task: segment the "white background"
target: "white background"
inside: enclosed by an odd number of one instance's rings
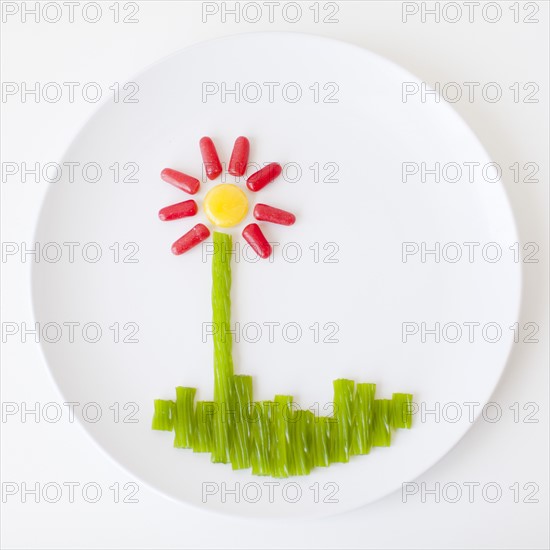
[[[459,22],[435,21],[431,14],[422,22],[420,10],[434,7],[434,2],[404,3],[420,11],[403,22],[401,2],[338,2],[337,23],[314,23],[311,2],[302,2],[302,16],[296,24],[287,23],[276,8],[274,22],[269,24],[266,6],[260,23],[236,22],[230,14],[224,23],[219,12],[204,22],[201,2],[139,2],[138,24],[113,23],[112,2],[101,2],[103,17],[96,24],[85,23],[77,6],[74,23],[68,22],[67,11],[58,23],[36,22],[31,14],[24,24],[20,13],[9,17],[2,6],[6,20],[2,25],[2,81],[7,82],[100,82],[105,90],[115,82],[124,83],[151,63],[179,49],[207,39],[235,33],[271,30],[308,32],[349,41],[392,59],[430,84],[456,82],[498,83],[505,92],[501,100],[491,104],[478,93],[471,102],[464,98],[454,105],[478,136],[494,160],[504,166],[535,161],[539,166],[538,183],[515,183],[508,170],[503,177],[513,207],[521,240],[540,244],[539,263],[524,265],[524,298],[519,323],[536,322],[540,327],[538,344],[516,344],[493,400],[501,405],[504,417],[496,424],[480,419],[455,449],[418,481],[433,489],[436,483],[498,483],[503,495],[497,503],[486,502],[479,488],[473,503],[468,501],[466,490],[457,504],[412,496],[404,503],[400,492],[355,512],[319,521],[281,522],[252,522],[208,514],[171,501],[140,484],[137,503],[114,503],[110,486],[134,481],[95,446],[78,424],[35,422],[30,415],[24,423],[17,417],[2,418],[2,482],[96,482],[103,488],[103,498],[96,504],[84,502],[77,491],[75,502],[21,502],[21,495],[5,497],[2,506],[2,547],[7,548],[409,548],[548,548],[548,319],[547,315],[548,147],[548,2],[519,3],[519,23],[514,23],[513,3],[499,2],[503,14],[498,22],[488,23],[479,5],[470,23],[465,5]],[[75,134],[98,107],[84,101],[49,103],[23,102],[16,96],[2,99],[2,162],[44,163],[60,159]],[[9,339],[2,351],[2,402],[62,402],[51,380],[37,344]],[[35,224],[46,184],[22,183],[13,178],[2,182],[2,241],[33,241]],[[2,264],[2,320],[32,321],[29,281],[30,263],[11,261]],[[509,88],[514,83],[537,82],[539,103],[514,102]],[[524,404],[534,402],[539,408],[534,423],[524,423]],[[537,503],[526,503],[526,482],[538,484]],[[522,22],[534,9],[538,7],[537,23]],[[515,422],[510,406],[519,402],[520,422]],[[509,487],[519,483],[519,504]]]

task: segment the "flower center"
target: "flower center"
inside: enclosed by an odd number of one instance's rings
[[[204,199],[204,209],[207,217],[213,224],[219,227],[231,227],[236,225],[242,221],[248,212],[248,200],[246,195],[238,186],[231,184],[221,184],[212,188],[206,195]]]

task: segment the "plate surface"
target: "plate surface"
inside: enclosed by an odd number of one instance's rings
[[[71,183],[68,170],[49,188],[37,228],[36,241],[60,245],[61,258],[34,263],[32,281],[36,321],[51,324],[42,345],[47,362],[65,400],[81,404],[75,410],[89,434],[109,455],[134,476],[171,498],[222,512],[250,516],[320,516],[343,511],[377,500],[416,478],[449,451],[466,432],[490,396],[507,362],[520,298],[520,270],[508,247],[517,241],[513,218],[501,182],[490,182],[476,169],[472,183],[464,163],[486,165],[491,161],[471,131],[447,103],[402,99],[402,85],[419,81],[387,60],[348,44],[298,33],[243,34],[205,43],[177,53],[151,67],[134,80],[139,85],[122,91],[118,102],[105,103],[74,140],[63,161],[81,163]],[[207,246],[177,258],[170,253],[171,244],[198,221],[208,223],[202,211],[196,218],[163,223],[156,218],[159,208],[189,198],[159,179],[161,168],[171,167],[203,178],[198,204],[214,183],[204,180],[198,143],[203,134],[213,137],[222,161],[227,164],[235,137],[246,134],[251,142],[250,161],[258,166],[275,160],[286,167],[280,179],[249,199],[294,211],[298,221],[293,227],[265,226],[267,238],[278,243],[272,261],[255,262],[239,235],[244,224],[230,231],[239,244],[233,264],[233,320],[240,341],[234,345],[236,372],[254,375],[255,399],[270,399],[276,394],[291,394],[301,406],[329,414],[333,379],[344,377],[377,384],[377,397],[391,397],[391,392],[412,392],[416,403],[413,430],[398,430],[391,448],[376,448],[369,455],[313,472],[309,477],[275,481],[210,463],[209,456],[172,448],[172,435],[150,430],[153,398],[174,398],[176,385],[197,386],[199,400],[212,398],[212,342],[209,336],[211,255]],[[429,174],[423,184],[420,173],[403,178],[403,163],[423,163],[427,169],[453,162],[462,167],[462,178],[453,183],[454,172],[437,184]],[[499,242],[503,258],[491,262],[496,249],[485,244]],[[98,163],[102,175],[95,184],[95,165],[80,169],[85,163]],[[440,245],[441,258],[420,253]],[[403,259],[403,242],[411,253]],[[50,244],[49,257],[59,253]]]

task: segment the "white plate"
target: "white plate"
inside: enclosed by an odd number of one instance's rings
[[[192,47],[161,61],[136,78],[139,103],[106,102],[89,121],[68,150],[64,161],[99,163],[104,171],[100,182],[67,181],[68,173],[48,191],[35,235],[38,242],[79,242],[73,263],[64,244],[61,261],[36,263],[32,277],[35,317],[41,323],[80,322],[70,343],[66,327],[58,343],[43,342],[44,355],[65,400],[101,405],[102,419],[92,423],[93,406],[86,407],[85,429],[104,450],[135,477],[174,499],[222,512],[250,516],[318,516],[344,511],[379,499],[419,476],[452,448],[472,424],[463,402],[486,403],[502,373],[511,347],[520,294],[520,271],[507,247],[517,241],[512,215],[501,184],[484,182],[478,169],[475,182],[420,183],[418,178],[402,183],[402,162],[479,162],[482,167],[491,160],[471,131],[447,103],[402,101],[402,83],[419,81],[383,58],[348,44],[307,35],[270,33],[233,36]],[[172,448],[172,435],[150,430],[153,398],[174,398],[176,385],[196,386],[200,400],[212,397],[212,344],[202,342],[202,324],[210,320],[210,261],[203,261],[200,248],[179,258],[170,254],[170,244],[205,216],[163,224],[157,218],[158,208],[185,199],[184,194],[159,179],[161,168],[171,167],[200,176],[202,164],[197,141],[205,134],[213,137],[222,160],[227,163],[235,137],[246,134],[251,140],[251,162],[288,164],[285,176],[252,198],[294,211],[299,221],[292,227],[265,227],[269,239],[280,242],[273,263],[240,261],[233,264],[233,320],[241,323],[241,342],[235,345],[236,372],[254,375],[256,399],[270,399],[277,393],[291,394],[304,407],[331,402],[333,378],[345,377],[378,384],[378,397],[390,397],[392,392],[412,392],[420,406],[441,408],[440,422],[416,413],[412,430],[398,430],[391,448],[376,448],[369,455],[313,472],[309,477],[277,481],[270,499],[269,480],[211,462],[208,456]],[[402,260],[402,242],[479,242],[474,262]],[[402,343],[402,322],[449,323],[480,322],[473,344],[465,331],[459,342],[422,343],[419,334]],[[242,86],[238,103],[234,95],[202,97],[203,82]],[[116,161],[125,177],[124,163],[139,163],[139,183],[112,182]],[[481,247],[490,241],[501,243],[504,258],[494,263],[482,260]],[[115,343],[113,324],[120,323],[120,337],[129,336],[128,322],[139,324],[138,343]],[[99,323],[103,335],[96,344],[84,341],[81,326],[89,322]],[[481,335],[481,327],[491,321],[503,328],[500,340],[490,344]],[[314,343],[314,323],[320,323],[322,340],[337,323],[339,343]],[[95,263],[83,259],[81,250],[90,242],[100,243],[103,257]],[[286,97],[293,99],[298,86],[303,97],[294,104],[281,98],[285,84]],[[290,322],[302,328],[301,340],[290,344],[295,333]],[[280,322],[270,343],[267,322]],[[121,249],[128,242],[138,243],[139,253],[129,257],[134,248]],[[278,82],[270,102],[266,82]],[[455,422],[453,406],[461,403],[462,417]],[[247,323],[263,326],[260,341],[253,343],[256,325]],[[119,262],[114,261],[115,243],[121,243]],[[93,258],[96,245],[87,245],[87,257]],[[315,183],[314,164],[320,166],[320,181]],[[263,92],[259,102],[246,101],[254,99],[258,86]],[[205,181],[198,199],[213,185]],[[113,421],[117,404],[121,408],[119,422]],[[239,488],[240,502],[228,490]],[[205,498],[204,489],[220,491]],[[242,243],[238,227],[231,233]],[[302,259],[291,262],[299,248]],[[339,169],[329,180],[333,164]]]

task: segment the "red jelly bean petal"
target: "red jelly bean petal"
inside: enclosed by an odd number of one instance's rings
[[[280,175],[282,171],[282,167],[277,163],[271,163],[249,177],[246,184],[249,189],[254,192],[259,191],[276,178]]]
[[[253,223],[246,226],[243,230],[242,235],[247,242],[260,257],[265,259],[269,257],[272,251],[272,248],[257,224]]]
[[[208,179],[212,180],[217,178],[221,174],[222,168],[216,149],[212,140],[208,137],[203,137],[200,141],[200,148],[203,161]]]
[[[161,173],[161,178],[165,181],[189,194],[195,194],[199,190],[200,184],[199,180],[193,177],[178,171],[166,167]]]
[[[193,200],[189,200],[162,208],[159,212],[159,218],[163,221],[170,221],[187,217],[193,216],[197,213],[198,209],[196,202]]]
[[[188,232],[175,242],[172,246],[172,252],[176,255],[180,255],[196,246],[209,237],[210,233],[209,229],[204,225],[200,223],[196,225]]]
[[[243,176],[246,170],[247,164],[248,162],[250,146],[249,141],[246,137],[240,136],[235,142],[228,169],[229,174],[236,176]]]
[[[263,204],[259,203],[255,206],[253,213],[254,216],[257,220],[269,222],[287,226],[293,225],[295,223],[296,219],[295,215],[287,211]]]

